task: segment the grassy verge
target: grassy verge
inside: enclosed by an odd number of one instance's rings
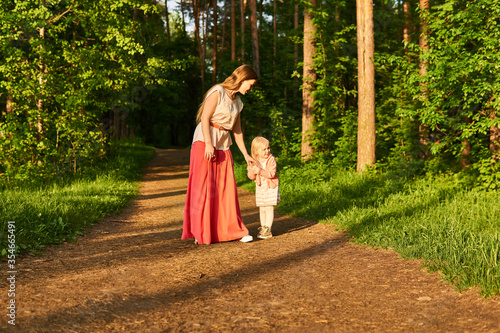
[[[353,172],[337,171],[333,168],[318,164],[300,166],[278,165],[282,168],[279,172],[282,201],[278,208],[283,213],[317,221],[327,224],[335,224],[339,229],[348,231],[358,243],[393,249],[405,258],[424,259],[425,265],[434,271],[438,271],[460,290],[478,286],[484,296],[500,295],[500,215],[499,194],[496,190],[489,192],[473,188],[459,175],[445,175],[414,178],[402,175],[386,174],[379,175],[369,174],[359,175]],[[237,163],[236,174],[239,184],[252,189],[251,183],[245,180],[244,163]]]
[[[8,221],[14,221],[15,231],[15,253],[29,250],[35,252],[50,244],[57,244],[64,240],[71,241],[76,240],[77,235],[81,235],[84,228],[97,222],[109,215],[117,212],[138,194],[140,176],[142,166],[154,156],[154,150],[136,142],[119,142],[113,145],[111,156],[108,160],[90,169],[84,170],[81,174],[70,181],[61,182],[41,187],[31,187],[0,190],[0,250],[3,258],[8,252]]]

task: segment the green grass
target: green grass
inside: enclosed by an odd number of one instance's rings
[[[40,187],[31,186],[0,190],[0,249],[2,257],[6,255],[8,250],[8,221],[15,221],[15,250],[17,254],[27,250],[35,252],[39,251],[48,244],[57,244],[64,240],[75,241],[77,236],[82,234],[85,227],[97,223],[105,217],[117,212],[138,194],[140,176],[142,166],[154,156],[154,150],[139,143],[130,141],[126,142],[122,141],[114,144],[109,159],[92,168],[82,170],[79,176],[67,181],[54,183]]]
[[[347,171],[338,171],[331,167],[315,163],[300,165],[282,166],[278,160],[282,201],[277,209],[283,213],[334,225],[339,229],[348,231],[355,241],[367,245],[393,249],[405,258],[424,259],[425,265],[433,271],[438,271],[460,290],[478,286],[485,297],[500,294],[500,208],[498,191],[485,191],[472,187],[467,179],[457,175],[424,176],[415,178],[403,175],[366,173],[362,175]],[[237,163],[236,174],[239,184],[250,189],[254,187],[247,181],[244,163]]]

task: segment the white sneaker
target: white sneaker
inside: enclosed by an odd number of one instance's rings
[[[248,236],[244,236],[240,241],[246,243],[253,241],[253,237],[250,235],[246,235]]]

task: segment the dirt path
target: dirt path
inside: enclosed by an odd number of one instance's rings
[[[4,305],[0,322],[0,331],[36,332],[274,332],[500,332],[500,305],[498,300],[484,300],[473,291],[461,294],[440,280],[439,275],[426,273],[417,261],[400,260],[394,252],[370,249],[350,243],[346,236],[326,226],[286,216],[276,216],[273,238],[245,244],[238,241],[208,245],[196,245],[191,241],[181,240],[182,219],[188,172],[188,150],[158,150],[158,154],[146,170],[141,195],[124,211],[89,229],[79,242],[50,247],[42,256],[26,256],[18,260],[17,289],[18,306],[15,330],[8,325]],[[257,234],[258,216],[253,194],[240,190],[240,202],[244,221],[253,235]],[[4,301],[8,293],[4,276],[0,292]]]

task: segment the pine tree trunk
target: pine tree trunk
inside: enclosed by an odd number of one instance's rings
[[[299,26],[299,5],[297,4],[295,5],[294,20],[294,29],[297,30],[298,30]],[[299,46],[296,42],[294,46],[294,69],[297,67],[299,58]]]
[[[250,0],[250,8],[251,12],[250,17],[251,24],[252,44],[253,64],[253,68],[259,77],[260,75],[260,70],[259,47],[258,34],[257,19],[257,15],[256,0]]]
[[[403,1],[404,24],[403,39],[405,43],[406,44],[412,43],[411,42],[411,38],[410,34],[411,24],[410,5],[409,1]],[[406,45],[405,47],[405,51],[407,55],[408,61],[411,61],[411,57],[408,51],[408,47]]]
[[[427,41],[428,37],[427,24],[422,16],[420,22],[420,33],[419,44],[421,55],[425,54],[429,51],[429,47]],[[420,142],[421,148],[423,152],[422,157],[426,157],[428,155],[429,135],[430,135],[428,126],[419,123],[419,132]],[[420,68],[419,72],[421,77],[425,77],[427,74],[427,61],[421,58],[419,64]],[[423,13],[429,12],[429,0],[419,0],[420,7]],[[421,90],[423,98],[427,98],[428,94],[427,88],[425,84],[421,82]]]
[[[118,139],[120,134],[120,113],[118,108],[115,108],[113,114],[113,137]]]
[[[489,148],[492,154],[492,159],[497,160],[500,158],[500,128],[497,126],[491,126],[490,129],[489,137],[490,141]],[[490,114],[490,118],[493,119],[497,119],[497,115],[494,109],[492,109]]]
[[[165,20],[166,26],[167,40],[170,44],[171,38],[170,26],[169,21],[169,13],[168,8],[167,1],[165,1]]]
[[[297,70],[299,59],[299,44],[295,42],[294,47],[294,62],[293,71]],[[296,4],[294,10],[294,27],[295,31],[298,31],[299,25],[299,6],[300,5]],[[293,95],[294,99],[297,95],[299,91],[299,80],[296,76],[294,78],[293,85],[294,83]]]
[[[245,31],[245,16],[246,0],[240,0],[240,4],[241,24],[241,62],[244,63],[245,61],[245,37],[244,39]]]
[[[224,1],[223,4],[224,9],[223,13],[222,26],[221,41],[221,45],[219,58],[223,58],[223,54],[226,47],[226,40],[227,32],[226,28],[227,24],[227,6]]]
[[[460,165],[461,165],[463,169],[465,169],[471,164],[470,160],[471,150],[471,142],[466,139],[465,138],[462,142],[462,147],[463,147],[462,151],[460,155]],[[470,117],[466,117],[463,121],[464,123],[469,124],[471,123],[471,119]]]
[[[217,76],[217,41],[218,19],[218,11],[217,0],[213,0],[213,53],[213,67],[212,84],[215,85]]]
[[[185,4],[184,6],[184,0],[180,0],[180,5],[182,16],[182,21],[183,31],[185,34],[186,30],[185,17],[184,8]],[[196,16],[195,17],[196,19]]]
[[[277,5],[276,0],[273,0],[273,76],[274,80],[276,80],[277,72],[276,66],[277,50]]]
[[[313,23],[313,11],[316,8],[317,0],[308,0],[312,8],[306,8],[304,15],[304,43],[303,50],[304,54],[303,67],[303,85],[302,130],[302,134],[301,155],[304,160],[310,158],[314,151],[310,141],[311,136],[314,134],[314,128],[313,107],[314,99],[312,95],[314,88],[314,84],[316,80],[316,73],[314,63],[314,58],[316,53],[315,40],[316,28]]]
[[[13,98],[10,94],[10,91],[8,91],[7,94],[6,108],[5,110],[6,114],[14,112],[13,111],[13,105],[12,107],[13,102]]]
[[[235,0],[231,0],[231,61],[236,61],[236,17]]]
[[[202,57],[201,59],[203,71],[202,74],[203,90],[205,90],[205,75],[206,61],[207,45],[208,39],[207,35],[208,33],[209,19],[210,15],[209,14],[209,9],[210,5],[208,2],[207,4],[203,11],[202,12],[203,24],[202,28],[203,32],[202,49]]]
[[[200,35],[200,23],[199,25],[200,17],[200,0],[194,0],[192,1],[193,9],[194,21],[195,25],[194,30],[195,38],[197,42],[197,49],[200,59],[201,76],[202,82],[202,88],[203,90],[205,86],[204,81],[204,66],[203,53],[201,40]]]
[[[373,17],[373,0],[357,0],[357,34],[358,56],[358,140],[357,171],[364,171],[368,165],[372,165],[376,162],[375,149],[375,94],[374,83],[375,73],[373,60],[374,58],[374,40]]]
[[[37,132],[38,138],[37,136],[38,141],[42,141],[43,123],[43,118],[44,106],[43,99],[39,98],[37,101],[38,114],[37,125]],[[39,79],[40,91],[44,90],[45,79],[44,77],[47,70],[45,66],[43,57],[40,54],[39,75]],[[46,39],[45,38],[45,27],[40,28],[39,35],[42,40]],[[42,0],[41,3],[42,7],[46,7],[46,1]],[[41,45],[39,50],[43,51],[43,45]]]

